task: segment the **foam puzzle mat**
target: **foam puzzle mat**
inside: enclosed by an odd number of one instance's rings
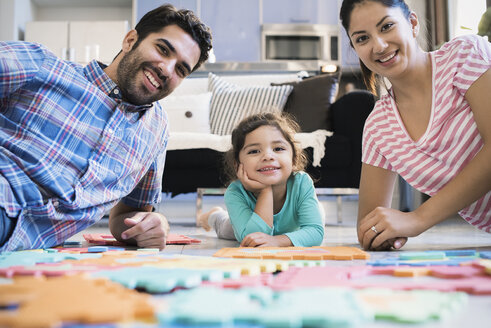
[[[378,320],[409,323],[427,322],[444,318],[447,314],[463,308],[467,301],[467,294],[480,295],[491,295],[491,261],[478,253],[459,251],[459,253],[430,254],[431,262],[440,257],[460,257],[460,264],[415,266],[405,265],[366,265],[367,253],[356,248],[344,247],[276,248],[263,249],[237,248],[241,256],[226,248],[212,256],[173,255],[155,250],[127,250],[117,246],[100,245],[89,247],[73,247],[0,253],[0,327],[77,327],[99,325],[106,327],[116,324],[131,327],[161,324],[169,327],[208,326],[258,327],[347,326]],[[428,254],[396,253],[399,260],[406,261]],[[350,257],[353,261],[347,265],[329,260],[338,258],[348,262]],[[73,296],[67,303],[67,291]],[[230,257],[217,257],[222,253]]]
[[[340,246],[334,247],[326,247],[320,246],[318,247],[262,247],[258,248],[252,247],[224,248],[215,253],[213,256],[220,257],[245,258],[260,259],[298,260],[356,260],[354,259],[366,260],[370,258],[370,255],[366,252],[358,248],[352,247],[344,247]]]

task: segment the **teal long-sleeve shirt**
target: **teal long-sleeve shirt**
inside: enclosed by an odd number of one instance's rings
[[[245,190],[243,186],[239,180],[232,182],[226,191],[224,199],[228,211],[236,238],[240,243],[244,237],[253,232],[262,232],[271,235],[286,235],[291,241],[294,246],[300,246],[305,247],[321,245],[324,235],[324,222],[323,211],[315,193],[313,182],[309,175],[304,172],[296,172],[287,180],[287,193],[285,202],[282,208],[278,213],[274,214],[272,227],[265,223],[254,211],[257,199],[252,192]]]

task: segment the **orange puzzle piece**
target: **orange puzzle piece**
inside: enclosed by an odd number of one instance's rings
[[[370,255],[366,252],[360,249],[353,247],[342,247],[344,246],[334,247],[320,246],[318,247],[250,247],[228,248],[224,248],[215,253],[213,256],[218,257],[246,258],[259,259],[293,260],[347,260],[360,259],[364,260],[369,259]]]
[[[18,309],[10,310],[0,310],[0,327],[59,327],[64,322],[92,324],[114,322],[125,322],[137,320],[155,320],[153,307],[150,303],[150,296],[124,287],[118,284],[105,279],[89,279],[80,275],[47,278],[43,277],[23,277],[15,278],[12,284],[0,284],[0,307],[18,305]]]

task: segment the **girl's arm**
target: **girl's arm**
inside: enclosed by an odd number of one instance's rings
[[[250,179],[245,170],[243,164],[240,164],[237,173],[237,175],[243,186],[247,190],[256,194],[257,194],[257,200],[256,205],[254,211],[269,227],[273,227],[273,217],[274,213],[273,206],[273,193],[272,186],[264,184],[258,181]]]
[[[488,89],[491,84],[491,70],[489,70],[471,85],[465,96],[471,107],[476,123],[484,144],[482,148],[463,170],[456,175],[450,182],[431,198],[414,211],[409,213],[396,212],[387,210],[374,210],[364,217],[358,225],[359,237],[363,247],[379,248],[384,242],[393,238],[415,236],[449,217],[477,200],[491,189],[491,168],[489,164],[491,160],[491,112],[490,108],[491,100],[491,94]],[[370,230],[375,225],[379,233],[376,237]],[[373,184],[379,182],[372,180]]]
[[[247,193],[239,184],[235,182],[228,187],[224,197],[225,202],[235,234],[236,239],[240,242],[248,235],[255,232],[262,232],[269,235],[273,235],[273,228],[266,223],[258,214],[253,211],[256,205],[256,200]]]
[[[312,179],[306,174],[297,174],[296,179],[297,179],[291,192],[291,199],[296,199],[290,206],[296,212],[291,214],[291,220],[288,224],[290,228],[286,226],[283,228],[287,231],[285,234],[291,241],[294,246],[310,247],[311,246],[318,246],[322,244],[324,236],[324,212],[317,198]]]

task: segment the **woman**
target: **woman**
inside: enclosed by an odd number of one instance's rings
[[[387,94],[381,97],[366,123],[364,133],[358,221],[358,236],[360,244],[366,249],[378,250],[403,247],[408,237],[416,236],[458,212],[465,220],[484,231],[491,232],[491,73],[491,46],[483,37],[471,35],[453,39],[434,52],[425,52],[418,45],[416,39],[419,29],[418,16],[401,0],[345,0],[342,5],[340,17],[354,49],[359,57],[363,75],[368,88],[375,92],[377,79],[386,78],[391,84]],[[398,174],[416,189],[433,197],[413,211],[405,213],[390,208],[394,183]]]

